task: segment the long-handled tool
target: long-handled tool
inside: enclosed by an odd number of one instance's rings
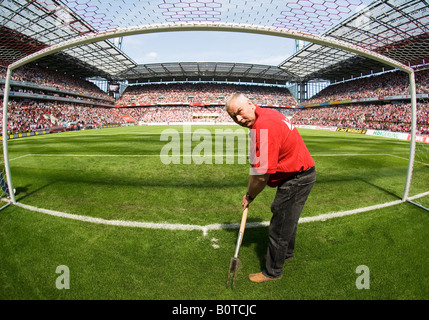
[[[238,258],[238,254],[242,241],[245,227],[247,218],[248,208],[245,208],[243,211],[240,227],[237,242],[235,251],[234,256],[235,257],[231,258],[228,272],[228,277],[226,285],[228,287],[229,283],[231,272],[233,272],[232,281],[232,288],[234,288],[237,275],[237,271],[241,263],[239,259]]]

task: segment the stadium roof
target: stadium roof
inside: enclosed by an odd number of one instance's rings
[[[127,0],[112,1],[108,0],[2,0],[0,4],[0,65],[7,65],[42,49],[73,39],[121,28],[164,23],[180,24],[190,22],[220,22],[264,26],[328,36],[384,55],[406,64],[420,64],[429,60],[429,2],[424,0],[335,0],[153,0],[149,1]],[[380,71],[388,66],[348,52],[315,44],[308,45],[276,67],[220,63],[209,63],[205,64],[197,63],[143,65],[139,66],[109,40],[105,40],[67,49],[39,60],[39,64],[66,71],[85,77],[98,76],[108,79],[146,79],[150,77],[165,78],[177,73],[183,76],[187,67],[194,68],[191,74],[201,75],[204,68],[213,75],[234,75],[231,79],[243,72],[241,78],[249,76],[270,77],[293,81],[299,78],[305,80],[320,78],[334,80]]]
[[[286,70],[275,66],[270,66],[253,64],[233,63],[207,62],[183,62],[181,63],[167,63],[147,64],[139,65],[124,72],[118,75],[119,78],[127,79],[131,82],[166,81],[223,81],[262,82],[274,84],[284,84],[289,81],[296,80],[294,76]]]
[[[429,1],[413,0],[415,1],[376,1],[371,5],[325,33],[328,36],[364,47],[394,59],[404,64],[413,66],[429,62]],[[365,75],[371,72],[379,72],[392,68],[381,63],[330,47],[325,47],[315,44],[309,44],[279,65],[284,68],[304,79],[322,78],[331,80],[341,80],[345,77]]]
[[[35,52],[61,42],[87,34],[92,34],[99,31],[86,21],[85,17],[79,16],[75,11],[60,1],[43,1],[5,0],[0,2],[0,65],[7,65]],[[37,64],[64,71],[82,77],[99,76],[109,79],[113,75],[136,65],[134,61],[127,56],[110,41],[107,40],[68,49],[56,54],[40,59]],[[76,1],[82,3],[85,1]]]

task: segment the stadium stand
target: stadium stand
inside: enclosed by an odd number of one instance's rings
[[[114,99],[90,82],[67,75],[35,66],[25,66],[14,72],[10,102],[8,132],[19,132],[60,128],[65,130],[126,124],[190,122],[231,122],[223,107],[226,98],[233,92],[238,90],[245,93],[258,105],[277,108],[291,117],[293,122],[299,125],[312,125],[384,130],[396,132],[410,132],[409,100],[385,101],[379,97],[406,95],[407,77],[401,72],[390,72],[331,85],[320,92],[305,104],[313,107],[290,109],[298,104],[290,91],[280,87],[207,83],[181,83],[140,85],[128,86],[116,102],[117,108],[113,108]],[[426,102],[418,109],[417,134],[429,135],[429,106]],[[418,94],[429,94],[429,70],[416,71],[417,89]],[[356,99],[354,103],[344,103],[326,106],[322,103],[352,100]],[[372,97],[378,100],[365,103],[358,100]],[[0,82],[5,76],[5,69],[0,67]]]
[[[181,104],[185,105],[192,103],[202,105],[208,104],[219,105],[224,105],[226,98],[236,91],[242,92],[257,104],[262,105],[297,106],[297,102],[288,89],[276,87],[272,87],[245,85],[223,84],[197,83],[179,83],[174,84],[158,84],[138,86],[128,86],[115,105],[124,106],[138,105],[137,106],[164,104]]]
[[[383,130],[395,132],[410,132],[410,104],[407,90],[408,86],[408,78],[403,72],[395,71],[331,85],[321,91],[306,102],[304,106],[311,106],[294,113],[292,120],[295,124],[343,127],[353,128]],[[429,135],[429,103],[420,101],[417,117],[417,134]],[[416,88],[418,96],[429,94],[429,70],[416,71]],[[335,102],[336,106],[328,105]],[[369,102],[363,102],[366,98]]]
[[[103,91],[91,82],[83,80],[79,78],[37,66],[26,65],[17,69],[13,72],[11,80],[16,81],[15,86],[23,87],[27,83],[39,86],[36,88],[55,89],[57,93],[63,92],[80,96],[84,95],[113,102],[113,97],[109,97],[108,94]],[[6,74],[6,68],[0,66],[0,79],[4,79]],[[4,85],[2,82],[2,89]]]
[[[366,104],[313,108],[304,109],[294,113],[292,119],[295,124],[302,125],[310,125],[327,126],[353,128],[383,130],[395,132],[410,132],[410,113],[409,115],[410,103],[400,103],[394,104],[388,103],[379,105],[371,104]],[[417,133],[425,135],[429,134],[429,104],[425,103],[419,110],[417,121]]]
[[[409,94],[408,90],[408,83],[409,83],[407,75],[399,71],[392,72],[388,72],[380,75],[365,77],[350,81],[333,84],[322,90],[304,104],[306,105],[334,101],[357,99],[364,98],[390,96],[405,95]],[[416,73],[416,92],[422,94],[429,93],[429,70],[423,70]]]

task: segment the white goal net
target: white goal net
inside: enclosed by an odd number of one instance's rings
[[[429,133],[427,129],[429,121],[429,99],[426,94],[417,101],[416,112],[416,140],[415,153],[412,178],[410,182],[410,189],[408,197],[408,200],[413,203],[424,208],[429,211]]]
[[[352,77],[369,75],[374,71],[400,70],[410,75],[410,117],[404,121],[411,124],[408,130],[410,137],[410,148],[408,172],[402,200],[428,208],[429,177],[428,134],[425,130],[428,122],[428,80],[420,81],[417,89],[413,71],[418,64],[427,68],[429,57],[429,5],[427,1],[413,0],[326,0],[320,1],[264,0],[260,1],[246,0],[171,0],[141,1],[131,0],[115,2],[104,0],[0,0],[0,64],[3,83],[7,84],[14,70],[29,63],[66,60],[91,70],[97,70],[97,76],[124,80],[126,72],[138,73],[139,66],[114,45],[112,39],[136,35],[177,31],[205,31],[249,33],[293,39],[306,44],[289,57],[285,52],[285,60],[276,67],[289,72],[300,91],[306,83],[319,79],[333,79],[338,73]],[[9,165],[7,142],[7,117],[3,117],[3,162],[0,167],[3,180],[8,182],[9,189],[13,188]],[[4,89],[3,112],[7,113],[8,101],[8,92]],[[167,72],[163,66],[164,75],[175,77],[177,73]],[[241,72],[241,77],[250,74],[249,69]],[[194,72],[204,76],[205,70],[195,70]],[[7,198],[7,189],[3,183],[2,191]],[[259,77],[267,76],[267,70],[259,73]],[[155,71],[151,70],[149,77],[154,75]],[[16,202],[12,193],[11,200]],[[253,50],[250,43],[248,50]],[[182,67],[177,72],[184,72]],[[216,70],[217,74],[223,70]]]

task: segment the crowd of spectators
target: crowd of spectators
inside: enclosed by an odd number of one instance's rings
[[[60,127],[66,128],[73,126],[84,128],[89,126],[94,127],[99,127],[108,124],[120,124],[125,122],[121,115],[120,110],[114,108],[96,107],[84,106],[68,103],[64,103],[30,100],[26,99],[24,100],[9,100],[8,109],[8,132],[18,132],[40,130],[45,130]]]
[[[316,107],[303,109],[293,113],[292,122],[299,125],[310,125],[368,129],[385,130],[395,132],[409,132],[411,121],[411,105],[408,103],[389,104],[358,104],[330,107]],[[429,103],[419,103],[417,110],[417,133],[425,135],[429,135]]]
[[[297,102],[288,89],[274,86],[264,86],[225,84],[195,83],[175,83],[173,84],[152,84],[128,86],[117,101],[116,105],[129,105],[146,106],[164,104],[175,104],[180,103],[184,105],[194,102],[215,105],[223,105],[228,97],[236,91],[244,92],[254,103],[261,105],[270,105],[297,106]]]
[[[327,102],[358,99],[365,98],[376,98],[382,96],[388,96],[409,95],[409,84],[408,75],[400,71],[395,71],[379,75],[366,77],[350,81],[343,82],[331,85],[322,90],[306,102],[305,105],[310,104],[315,104]],[[423,70],[416,73],[416,89],[417,93],[429,93],[429,70]]]
[[[95,128],[110,124],[126,124],[131,121],[137,124],[162,123],[189,122],[214,122],[221,123],[232,122],[231,118],[226,112],[223,107],[189,107],[185,106],[175,107],[155,107],[121,108],[91,107],[76,105],[68,103],[45,102],[41,102],[26,100],[10,100],[8,110],[8,132],[18,132],[39,130],[60,127],[66,128],[71,127],[84,128],[89,126]]]
[[[27,82],[58,89],[70,91],[80,94],[85,94],[106,99],[113,100],[113,97],[109,97],[109,95],[94,84],[79,78],[49,69],[34,65],[25,65],[12,71],[11,80],[23,82]],[[5,79],[6,75],[6,68],[0,66],[0,79]]]
[[[84,102],[91,105],[98,105],[102,104],[109,105],[104,101],[95,100],[87,96],[69,94],[69,93],[61,91],[53,91],[36,88],[32,88],[28,87],[11,85],[11,91],[18,93],[23,93],[27,95],[25,96],[31,95],[29,96],[37,97],[37,95],[42,96],[50,96],[53,101],[57,98],[64,98],[72,100],[76,100]],[[0,93],[3,89],[3,87],[0,87]]]
[[[15,96],[9,96],[8,113],[8,132],[15,132],[55,128],[56,127],[68,126],[72,123],[79,127],[92,126],[96,127],[110,123],[122,123],[123,121],[119,113],[112,108],[96,107],[90,104],[98,104],[99,102],[82,95],[87,95],[109,101],[114,102],[114,98],[110,96],[94,84],[74,76],[52,70],[35,65],[26,65],[16,69],[12,73],[11,80],[39,85],[44,87],[48,87],[55,90],[49,91],[48,88],[37,88],[11,84],[11,91],[18,93],[23,93],[33,95],[51,96],[51,100],[27,99],[15,98]],[[89,105],[76,103],[54,101],[58,97],[89,102]],[[6,78],[6,68],[0,66],[0,79]],[[0,85],[0,91],[4,89],[4,85]]]
[[[220,123],[233,122],[223,107],[216,107],[212,106],[208,107],[193,107],[181,106],[171,107],[164,106],[166,107],[150,107],[128,108],[121,108],[120,110],[123,115],[129,116],[138,123],[163,123],[186,122],[215,122]]]
[[[131,122],[138,124],[161,123],[190,122],[202,122],[233,123],[223,107],[216,106],[204,107],[170,106],[123,108],[114,108],[92,107],[61,103],[47,102],[40,102],[25,100],[20,101],[12,100],[9,105],[8,120],[8,131],[11,132],[55,128],[53,127],[75,125],[82,128],[87,126],[98,127],[109,124],[125,124]],[[318,107],[302,109],[290,109],[282,110],[292,117],[292,122],[298,125],[309,125],[367,129],[384,130],[395,132],[409,132],[411,123],[410,112],[410,103],[396,104],[389,103],[387,104],[358,104],[329,107]],[[418,103],[417,134],[429,135],[429,103]]]
[[[249,96],[256,105],[270,105],[297,106],[296,101],[288,90],[279,87],[205,83],[155,84],[139,86],[129,86],[115,104],[127,107],[98,107],[77,103],[10,97],[8,109],[8,131],[13,132],[46,129],[74,125],[78,127],[98,127],[109,124],[146,123],[203,122],[232,122],[223,106],[227,97],[234,92],[240,91]],[[324,107],[312,107],[301,109],[277,108],[292,118],[293,122],[299,125],[311,125],[356,128],[410,132],[410,103],[398,102],[361,103]],[[395,95],[408,94],[408,79],[402,72],[391,72],[386,74],[333,85],[323,90],[313,99],[309,103],[344,100],[384,95]],[[14,74],[14,80],[25,81],[61,89],[103,96],[108,96],[92,83],[33,66],[17,70]],[[419,134],[429,135],[429,103],[420,101],[418,108],[417,130]],[[416,72],[418,93],[429,93],[429,70]],[[201,106],[189,106],[193,102],[199,102]],[[0,77],[4,76],[4,69],[0,67]]]

